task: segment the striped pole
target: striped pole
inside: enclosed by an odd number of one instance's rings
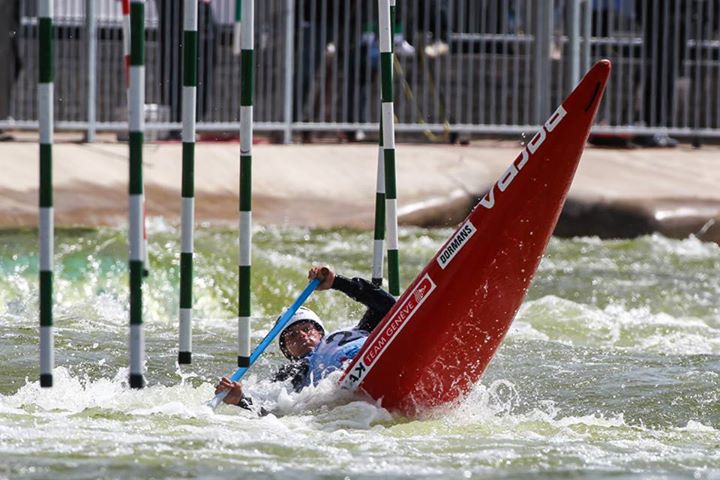
[[[381,115],[379,127],[379,143],[377,169],[376,198],[373,255],[372,283],[377,286],[382,286],[383,280],[384,244],[386,215],[385,208],[386,197],[385,176],[384,150],[383,135],[383,121]],[[394,20],[391,20],[391,36],[394,40]],[[394,17],[394,11],[391,10],[391,17]],[[391,3],[391,9],[394,7]]]
[[[126,91],[128,110],[129,113],[129,106],[130,96],[129,92],[130,80],[130,62],[131,40],[130,0],[122,0],[121,2],[123,21],[122,20],[123,42],[123,53],[125,69]],[[143,269],[143,276],[147,276],[149,272],[148,245],[146,222],[146,213],[145,200],[143,196],[143,238],[142,247],[143,249],[142,256],[144,264]]]
[[[380,17],[379,28],[380,35],[382,118],[385,179],[388,247],[388,268],[389,290],[392,295],[399,296],[400,292],[399,281],[399,263],[398,240],[397,211],[397,198],[395,166],[394,98],[393,89],[393,49],[392,26],[395,16],[395,0],[378,0]]]
[[[52,306],[53,301],[53,258],[54,228],[52,174],[53,112],[54,94],[53,77],[53,0],[40,0],[38,4],[39,54],[38,106],[39,116],[40,154],[39,225],[40,248],[39,257],[39,304],[40,326],[40,387],[53,387],[54,350]]]
[[[377,165],[377,175],[374,232],[373,254],[372,283],[377,286],[382,286],[383,278],[384,245],[385,225],[385,204],[386,200],[385,191],[385,176],[383,136],[383,123],[380,119],[379,142]]]
[[[129,108],[129,242],[130,302],[130,350],[129,357],[130,369],[129,382],[131,388],[143,388],[145,384],[144,373],[144,339],[142,321],[143,243],[143,190],[142,157],[144,130],[145,72],[145,25],[145,0],[132,0],[130,9],[131,17],[130,91]]]
[[[235,16],[233,36],[233,54],[237,56],[241,55],[242,49],[241,30],[242,32],[242,4],[243,0],[235,0]]]
[[[123,56],[125,68],[124,72],[125,74],[126,90],[129,86],[130,51],[131,39],[130,34],[131,30],[130,21],[130,0],[121,0],[122,20],[123,48]]]
[[[239,261],[238,342],[238,367],[248,367],[250,358],[250,330],[251,252],[252,216],[251,210],[252,190],[252,158],[253,124],[254,70],[254,0],[242,0],[242,14],[241,41],[242,45],[241,60],[241,97],[240,120],[241,124],[240,139],[240,213],[239,224],[240,238]]]
[[[183,142],[182,161],[182,210],[180,274],[180,303],[178,364],[191,364],[192,340],[192,295],[194,223],[194,178],[195,156],[196,114],[196,97],[198,77],[197,73],[198,55],[198,42],[197,19],[198,9],[197,0],[184,0],[184,26],[183,59],[184,63],[182,117],[183,124],[182,137]]]

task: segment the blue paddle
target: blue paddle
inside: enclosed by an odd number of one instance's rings
[[[317,287],[321,280],[315,277],[307,286],[290,307],[285,311],[277,322],[251,354],[248,367],[239,367],[230,378],[234,382],[239,381],[281,331],[296,312],[313,292]],[[211,408],[215,409],[230,391],[225,391],[217,394],[208,404]]]

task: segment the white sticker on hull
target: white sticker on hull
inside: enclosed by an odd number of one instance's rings
[[[377,361],[418,310],[425,301],[436,288],[435,284],[427,273],[416,285],[414,289],[407,296],[404,302],[395,312],[389,321],[384,325],[382,330],[372,341],[368,348],[364,349],[362,357],[358,360],[352,368],[341,380],[341,387],[348,389],[355,389]]]
[[[492,209],[496,204],[495,187],[501,192],[505,191],[519,174],[532,156],[546,140],[549,134],[560,124],[567,114],[567,112],[561,104],[540,130],[531,140],[527,146],[513,162],[503,174],[499,180],[479,202],[480,205],[487,209]]]
[[[437,257],[437,264],[444,270],[452,260],[475,233],[477,228],[469,221],[468,221],[458,229],[455,234],[442,250]]]

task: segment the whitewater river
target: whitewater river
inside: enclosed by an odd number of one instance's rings
[[[123,230],[65,230],[56,238],[56,363],[54,389],[39,389],[36,232],[0,232],[0,478],[82,479],[87,478],[352,478],[643,478],[720,478],[720,247],[691,239],[680,241],[655,236],[625,241],[603,241],[596,239],[552,240],[529,293],[505,341],[480,382],[461,406],[420,419],[397,418],[380,407],[350,398],[329,380],[296,395],[265,379],[282,361],[275,344],[251,371],[245,389],[274,413],[261,419],[236,407],[224,406],[213,412],[206,406],[218,376],[234,372],[236,353],[237,234],[230,230],[203,228],[197,235],[193,366],[177,368],[177,345],[179,232],[175,228],[155,221],[151,229],[151,274],[145,287],[148,388],[137,392],[127,389],[127,246]],[[326,261],[348,276],[369,276],[372,240],[370,234],[344,230],[260,229],[255,231],[253,286],[254,344],[261,339],[279,312],[306,286],[305,272],[311,263]],[[451,231],[406,229],[401,231],[402,283],[407,285]],[[318,292],[308,302],[334,329],[355,322],[363,311],[339,292]]]

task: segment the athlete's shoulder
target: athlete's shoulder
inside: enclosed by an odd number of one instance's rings
[[[331,332],[324,337],[322,343],[327,344],[333,344],[339,346],[341,346],[361,338],[367,337],[370,332],[354,327],[353,328],[341,329]]]

